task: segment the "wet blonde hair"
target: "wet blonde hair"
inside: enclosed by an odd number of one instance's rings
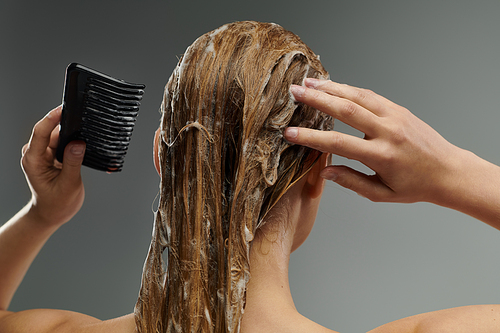
[[[200,37],[187,49],[167,83],[161,108],[162,113],[159,155],[161,174],[159,210],[156,215],[152,240],[144,268],[141,288],[135,311],[137,329],[140,333],[173,332],[238,332],[245,304],[245,290],[250,277],[249,262],[249,249],[256,230],[262,225],[266,214],[293,183],[299,179],[310,167],[318,153],[308,148],[288,144],[282,136],[286,126],[299,126],[327,130],[333,127],[333,119],[305,105],[295,103],[289,92],[290,84],[302,84],[305,77],[328,78],[327,73],[314,53],[294,34],[275,24],[252,22],[237,22],[225,25]]]

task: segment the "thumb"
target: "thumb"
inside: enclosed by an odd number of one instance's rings
[[[329,166],[321,171],[320,176],[328,180],[334,181],[341,186],[351,190],[355,192],[359,195],[367,198],[372,201],[378,202],[380,201],[389,202],[394,194],[393,190],[383,183],[377,175],[367,175],[346,166]]]
[[[66,177],[80,177],[80,172],[81,166],[84,158],[86,145],[84,141],[71,141],[66,147],[64,152],[62,169],[61,173]]]

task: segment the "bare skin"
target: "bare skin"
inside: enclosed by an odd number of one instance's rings
[[[306,80],[307,88],[291,88],[297,100],[311,105],[363,131],[366,135],[365,139],[356,138],[337,132],[320,132],[304,129],[288,129],[285,135],[289,141],[310,146],[319,150],[359,160],[375,171],[375,175],[365,175],[344,166],[326,166],[326,154],[312,170],[291,188],[269,214],[267,224],[258,232],[252,246],[250,260],[252,277],[248,287],[246,308],[242,323],[242,332],[333,332],[301,316],[296,310],[288,285],[288,264],[290,253],[302,244],[312,228],[323,189],[323,178],[332,180],[374,201],[407,202],[426,201],[459,210],[500,229],[499,215],[500,194],[494,191],[500,187],[500,168],[452,145],[407,110],[372,92],[327,81]],[[29,203],[0,229],[0,332],[136,332],[133,314],[105,321],[74,312],[42,309],[13,312],[7,310],[13,296],[31,263],[48,238],[77,212],[83,203],[84,190],[80,175],[84,144],[75,142],[67,146],[62,166],[54,160],[54,150],[58,135],[57,128],[61,112],[60,107],[53,110],[35,126],[30,142],[23,149],[22,166],[33,194]],[[369,331],[373,333],[468,332],[500,332],[500,305],[482,305],[445,310],[418,315],[393,322]]]
[[[36,124],[30,142],[23,147],[22,166],[33,194],[32,198],[26,206],[0,229],[0,285],[0,332],[111,332],[135,332],[135,323],[133,314],[110,320],[104,321],[82,314],[68,311],[41,309],[30,310],[14,313],[7,310],[13,296],[34,258],[51,235],[61,226],[69,221],[79,210],[83,202],[84,190],[80,172],[84,149],[84,143],[74,142],[68,145],[65,152],[65,160],[61,166],[54,158],[58,135],[58,126],[62,109],[58,107]],[[282,204],[277,204],[269,214],[266,227],[259,232],[253,243],[254,247],[250,258],[253,277],[247,294],[248,300],[242,332],[265,332],[262,323],[274,323],[274,326],[268,326],[269,332],[277,332],[275,323],[283,323],[278,326],[289,331],[293,328],[308,331],[329,331],[300,315],[295,308],[289,288],[288,279],[288,263],[290,253],[302,244],[312,228],[322,193],[324,181],[319,175],[320,170],[326,166],[326,153],[319,163],[286,193],[281,203],[285,202],[295,208],[289,210]],[[287,221],[276,220],[277,210],[287,210]],[[268,307],[277,307],[282,311],[267,311],[262,317],[263,303]],[[158,168],[158,162],[156,158],[154,163]],[[259,325],[253,323],[257,318]]]
[[[85,147],[83,142],[73,142],[66,148],[62,165],[55,160],[55,150],[58,138],[58,129],[61,113],[61,107],[57,107],[36,124],[29,142],[23,147],[21,164],[32,193],[32,198],[24,208],[0,228],[0,289],[0,332],[134,332],[133,316],[124,317],[104,322],[82,314],[67,311],[38,309],[14,313],[7,310],[13,296],[32,262],[45,243],[56,230],[74,216],[83,204],[84,196],[84,188],[80,173]]]
[[[425,201],[460,211],[470,215],[500,230],[500,168],[480,158],[471,152],[458,148],[447,141],[428,125],[419,119],[406,109],[371,91],[327,81],[305,79],[305,87],[293,86],[291,90],[297,100],[310,105],[365,133],[365,138],[359,138],[333,131],[323,132],[302,128],[288,128],[284,136],[291,142],[308,146],[323,151],[360,161],[374,171],[373,175],[362,174],[345,166],[329,166],[322,171],[322,176],[377,202],[399,202],[403,203]]]

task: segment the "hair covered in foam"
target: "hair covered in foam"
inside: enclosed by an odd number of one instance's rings
[[[198,38],[186,51],[166,85],[162,106],[161,135],[159,154],[161,174],[159,211],[156,215],[150,249],[144,266],[141,290],[135,311],[137,328],[140,333],[167,332],[239,332],[240,322],[244,311],[246,286],[250,278],[249,252],[255,231],[263,223],[266,214],[288,188],[306,172],[315,159],[309,155],[318,153],[308,148],[288,144],[282,136],[286,126],[298,126],[329,130],[334,125],[331,118],[305,105],[295,103],[289,92],[290,84],[301,84],[306,77],[327,78],[327,74],[316,55],[294,34],[275,24],[252,22],[237,22],[225,25]]]

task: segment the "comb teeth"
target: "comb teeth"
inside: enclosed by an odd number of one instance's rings
[[[56,156],[61,163],[63,158],[64,148],[71,140],[82,140],[86,142],[86,150],[83,165],[96,169],[111,172],[117,172],[122,170],[124,160],[130,141],[144,91],[144,85],[125,82],[95,71],[78,64],[73,63],[67,67],[59,143]]]

